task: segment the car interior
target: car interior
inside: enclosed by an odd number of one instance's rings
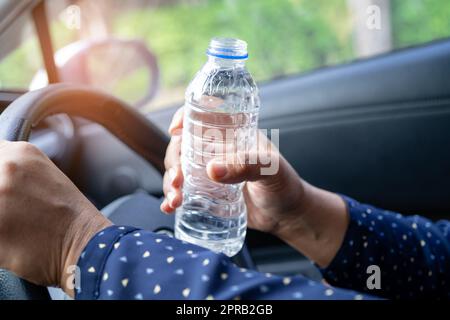
[[[450,40],[444,38],[330,66],[324,66],[258,83],[262,103],[258,128],[280,128],[280,151],[304,179],[318,186],[383,208],[408,214],[420,214],[434,220],[445,218],[450,210],[450,95],[449,77],[450,67]],[[138,42],[123,41],[111,38],[107,45],[130,46],[138,49],[153,80],[140,100],[130,104],[99,88],[95,81],[78,73],[74,78],[70,70],[82,69],[86,64],[86,52],[101,47],[101,43],[78,43],[79,48],[64,62],[58,61],[49,31],[48,1],[9,1],[0,1],[0,60],[20,44],[15,35],[26,16],[32,16],[41,51],[33,53],[42,56],[43,68],[33,81],[40,90],[0,88],[0,138],[11,140],[28,140],[43,150],[92,202],[115,223],[138,226],[149,230],[172,234],[174,218],[159,212],[148,212],[150,195],[160,199],[163,195],[162,188],[163,159],[169,139],[167,132],[173,114],[183,104],[183,100],[146,112],[138,106],[152,100],[160,85],[158,81],[160,70],[153,54]],[[248,230],[245,247],[234,259],[237,264],[262,271],[286,275],[302,274],[320,280],[320,273],[310,261],[276,238],[253,230]],[[0,274],[0,299],[57,299],[58,294],[26,282],[3,270]],[[39,76],[48,82],[39,84]]]

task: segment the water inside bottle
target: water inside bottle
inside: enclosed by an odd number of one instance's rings
[[[257,126],[257,112],[225,112],[226,108],[216,108],[217,104],[224,103],[215,97],[204,97],[202,105],[186,103],[185,109],[182,149],[182,168],[184,176],[183,193],[183,204],[177,211],[175,229],[177,238],[191,242],[218,252],[231,256],[235,255],[241,248],[245,239],[247,219],[242,190],[244,183],[232,184],[224,184],[215,182],[209,179],[206,172],[206,166],[211,159],[219,159],[228,163],[246,160],[242,158],[238,159],[235,155],[244,154],[255,145]]]

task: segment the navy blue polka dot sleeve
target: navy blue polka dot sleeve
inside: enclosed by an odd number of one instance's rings
[[[130,227],[112,226],[100,232],[92,238],[81,255],[78,264],[81,279],[76,294],[76,299],[241,299],[371,299],[371,296],[349,290],[336,288],[298,276],[294,277],[282,277],[240,268],[233,264],[228,257],[194,245],[188,244],[173,238]]]
[[[350,198],[344,197],[349,209],[350,223],[342,246],[334,259],[328,268],[322,270],[322,274],[330,284],[393,299],[427,298],[450,299],[450,248],[449,221],[440,221],[436,223],[419,216],[403,216],[397,213],[378,209],[372,206],[361,204]],[[367,268],[372,265],[378,266],[381,273],[380,282],[380,289],[369,290],[367,284]]]
[[[449,221],[434,223],[420,216],[404,217],[397,213],[381,210],[372,206],[361,204],[349,198],[344,197],[349,209],[350,223],[340,250],[329,266],[321,271],[329,284],[348,289],[340,289],[299,276],[291,277],[282,277],[239,268],[232,263],[228,257],[169,237],[130,227],[114,226],[105,229],[91,239],[81,256],[78,264],[81,276],[80,286],[76,293],[76,299],[371,299],[374,295],[387,298],[449,298],[449,273],[450,268]],[[367,283],[369,275],[367,271],[369,266],[377,266],[381,274],[380,288],[369,290]]]

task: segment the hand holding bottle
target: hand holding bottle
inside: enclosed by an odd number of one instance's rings
[[[247,207],[249,227],[260,231],[272,233],[287,242],[317,263],[322,266],[328,265],[341,245],[348,223],[348,214],[343,200],[335,194],[312,186],[302,179],[272,144],[269,150],[271,159],[279,159],[279,169],[275,175],[261,175],[261,168],[269,165],[258,162],[254,164],[224,164],[215,160],[209,162],[206,169],[208,177],[214,181],[227,184],[246,181],[243,191]],[[182,141],[183,111],[181,107],[174,116],[169,131],[172,137],[166,153],[165,164],[166,169],[163,186],[165,197],[160,209],[169,214],[174,212],[182,203],[182,187],[184,178],[181,168],[180,150]],[[258,146],[264,146],[268,139],[261,132],[258,137],[259,141]],[[264,152],[264,157],[267,157],[267,148],[253,152]],[[257,159],[264,158],[256,156]]]

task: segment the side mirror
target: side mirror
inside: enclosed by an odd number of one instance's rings
[[[97,40],[83,40],[75,42],[55,52],[55,61],[58,68],[61,82],[88,85],[118,97],[132,105],[141,108],[150,102],[156,94],[159,87],[159,70],[156,58],[142,41],[136,40],[125,40],[114,38],[106,38]],[[40,70],[34,77],[30,86],[30,91],[47,86],[48,82],[45,70]]]

